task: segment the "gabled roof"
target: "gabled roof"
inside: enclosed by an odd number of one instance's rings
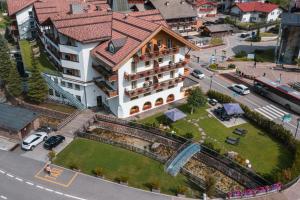
[[[57,31],[73,39],[83,43],[90,42],[102,41],[110,39],[111,35],[112,17],[112,12],[108,12],[94,11],[96,12],[71,15],[64,14],[52,17],[51,20],[53,24]]]
[[[247,2],[243,3],[239,3],[235,4],[242,12],[262,12],[267,13],[271,12],[277,8],[280,7],[276,4],[271,3],[253,2]]]
[[[163,31],[172,36],[187,46],[193,49],[198,49],[198,47],[189,42],[182,37],[178,34],[168,28],[164,26],[140,19],[127,15],[119,13],[113,13],[112,36],[112,40],[127,37],[126,43],[114,54],[110,53],[107,49],[109,41],[102,43],[92,50],[92,54],[112,68],[113,71],[117,70],[120,66],[126,62],[143,46],[152,38],[161,31]]]
[[[207,29],[212,33],[222,32],[233,31],[233,27],[231,25],[227,24],[215,24],[217,25],[212,25],[204,27]]]
[[[22,129],[37,118],[40,116],[36,113],[26,109],[5,104],[0,104],[0,114],[1,112],[0,119],[0,128],[4,129],[9,131],[16,132],[20,131]]]
[[[39,1],[37,0],[7,0],[8,15],[9,14],[11,16],[24,9],[30,6],[34,4],[32,3]]]
[[[207,0],[198,0],[195,2],[195,6],[209,5],[216,6],[217,6],[217,3]]]
[[[167,23],[162,16],[159,10],[148,10],[146,11],[135,12],[127,13],[131,16],[135,17],[149,21],[166,26],[167,28],[168,26],[168,24]]]
[[[197,17],[197,11],[192,8],[192,6],[183,0],[150,0],[150,1],[156,9],[158,9],[164,18],[164,19],[168,20],[171,19],[186,18],[193,17]]]

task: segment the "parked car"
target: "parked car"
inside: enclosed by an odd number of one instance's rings
[[[39,144],[43,141],[47,140],[48,136],[49,135],[45,132],[35,132],[35,133],[29,136],[25,139],[23,141],[21,147],[24,150],[32,150]]]
[[[250,36],[250,34],[248,33],[243,33],[239,36],[242,38],[246,38]]]
[[[64,136],[60,135],[54,135],[56,136],[52,136],[45,141],[44,145],[43,145],[45,149],[51,150],[53,148],[57,146],[61,143],[64,142],[65,138]]]
[[[233,84],[231,88],[232,88],[232,90],[240,94],[245,95],[250,93],[250,92],[249,88],[242,84]]]
[[[196,69],[194,71],[193,69],[192,75],[197,78],[199,79],[203,79],[205,76],[200,70]]]
[[[210,105],[214,106],[219,102],[215,99],[209,99],[208,102]]]

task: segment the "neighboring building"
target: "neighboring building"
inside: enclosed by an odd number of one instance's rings
[[[13,106],[5,104],[0,104],[0,135],[3,136],[14,139],[18,140],[22,140],[29,132],[39,127],[39,115],[36,113],[26,109]]]
[[[278,44],[276,50],[277,63],[284,63],[291,64],[295,63],[295,59],[300,57],[300,13],[283,13],[282,16],[281,25],[279,33],[279,37]]]
[[[68,1],[54,0],[49,1],[45,0],[33,4],[33,14],[37,27],[36,31],[39,38],[50,58],[56,65],[62,76],[44,75],[45,79],[50,87],[49,92],[49,98],[57,100],[66,101],[81,108],[100,106],[106,107],[115,115],[122,118],[131,116],[183,98],[185,93],[183,85],[185,69],[189,56],[185,54],[188,48],[197,49],[197,47],[190,43],[179,35],[168,28],[160,13],[156,10],[142,12],[122,13],[108,11],[97,6],[94,0],[69,4]]]
[[[214,17],[217,13],[217,3],[212,1],[206,0],[196,0],[192,2],[190,2],[194,8],[197,12],[199,18],[208,17]]]
[[[231,25],[227,24],[219,24],[215,25],[205,26],[203,29],[202,35],[212,37],[223,37],[227,35],[231,35],[233,32],[233,27]]]
[[[254,2],[259,2],[263,3],[266,1],[264,0],[224,0],[226,1],[222,1],[221,4],[225,11],[226,9],[227,11],[231,9],[230,8],[234,5],[238,3]]]
[[[256,2],[248,2],[244,3],[238,3],[234,5],[231,9],[231,15],[241,22],[270,22],[278,20],[282,12],[282,11],[278,6],[277,4],[268,3]]]
[[[199,34],[197,30],[201,27],[199,25],[197,11],[189,4],[184,0],[150,0],[149,3],[154,9],[158,9],[163,17],[167,22],[171,29],[179,33],[183,36],[191,35],[195,35]]]

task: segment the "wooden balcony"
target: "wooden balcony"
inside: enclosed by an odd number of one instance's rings
[[[114,73],[108,70],[104,67],[100,65],[97,65],[93,64],[92,67],[104,77],[104,79],[110,82],[117,81],[118,79],[118,78],[117,74]]]
[[[118,92],[112,88],[104,81],[95,81],[95,83],[109,98],[114,97],[118,95]]]
[[[164,56],[169,55],[177,54],[179,51],[179,47],[175,47],[171,48],[162,48],[158,50],[154,50],[146,53],[140,56],[136,55],[133,56],[134,63],[135,62],[146,61],[154,59],[160,57]]]
[[[126,80],[131,81],[146,77],[152,76],[163,72],[171,71],[175,69],[178,69],[183,67],[188,63],[185,61],[180,61],[180,62],[167,65],[159,67],[160,66],[154,66],[154,68],[149,70],[144,71],[132,74],[128,74],[126,72],[124,76]]]
[[[146,87],[138,88],[133,90],[129,90],[129,91],[125,89],[125,94],[130,97],[134,97],[143,94],[148,93],[154,90],[165,89],[171,86],[173,86],[179,83],[184,81],[185,77],[183,76],[179,76],[179,77],[165,81],[161,82],[151,85],[150,85]]]

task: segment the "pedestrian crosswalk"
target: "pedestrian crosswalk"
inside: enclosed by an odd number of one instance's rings
[[[253,109],[257,112],[261,114],[267,118],[271,120],[279,118],[280,119],[285,115],[290,113],[288,113],[271,104],[268,105],[264,106],[259,108]]]

